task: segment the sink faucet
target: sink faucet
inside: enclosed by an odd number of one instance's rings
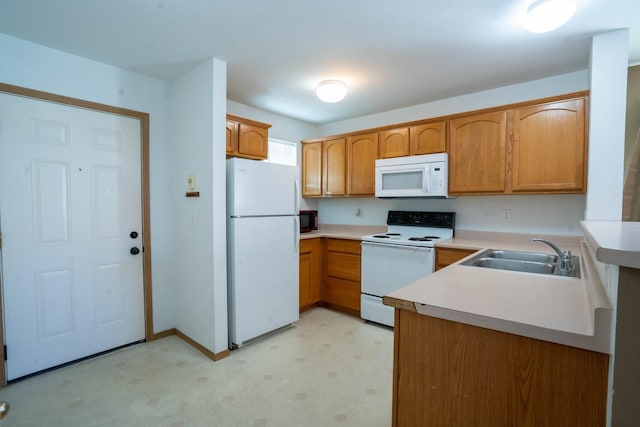
[[[573,260],[571,251],[562,251],[553,243],[544,239],[538,238],[531,238],[531,242],[541,242],[547,244],[557,252],[560,261],[559,266],[561,272],[569,272],[574,269]]]

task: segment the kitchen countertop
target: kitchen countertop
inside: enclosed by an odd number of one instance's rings
[[[387,226],[349,225],[320,224],[317,230],[305,233],[300,233],[300,239],[307,239],[324,237],[329,238],[334,238],[354,240],[361,240],[362,236],[380,233],[385,233],[387,230]]]
[[[530,237],[542,237],[554,242],[563,250],[569,249],[580,258],[581,278],[576,278],[509,271],[461,265],[462,260],[434,273],[384,297],[385,304],[431,316],[599,352],[610,353],[610,334],[612,314],[612,306],[601,283],[585,241],[579,237],[477,232],[456,230],[456,238],[438,243],[436,247],[445,247],[482,250],[488,248],[549,253],[556,253],[544,243],[530,243]]]
[[[597,260],[604,263],[617,265],[625,267],[640,269],[640,222],[604,221],[580,221],[584,232],[585,238],[593,250]]]

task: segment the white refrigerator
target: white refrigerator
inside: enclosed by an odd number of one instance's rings
[[[299,190],[298,181],[299,171],[297,167],[237,158],[227,159],[227,211],[229,348],[238,348],[263,335],[287,326],[299,319]]]

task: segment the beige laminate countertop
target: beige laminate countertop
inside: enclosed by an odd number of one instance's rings
[[[300,239],[307,239],[324,237],[329,238],[335,238],[353,240],[361,240],[362,236],[380,233],[384,233],[388,230],[386,226],[351,225],[339,225],[327,224],[329,225],[320,224],[317,230],[310,232],[300,234]]]
[[[585,242],[578,237],[545,236],[535,235],[553,241],[563,250],[568,249],[580,256],[581,278],[577,278],[508,271],[461,265],[462,260],[385,296],[385,304],[405,309],[414,307],[418,313],[477,326],[610,354],[610,330],[612,315],[612,306],[601,283]],[[486,248],[554,253],[546,244],[529,242],[532,235],[503,233],[466,232],[457,230],[455,238],[437,244],[438,247],[449,247],[481,250]]]
[[[604,221],[582,221],[581,224],[584,232],[585,238],[594,252],[596,259],[604,263],[617,265],[625,267],[640,269],[640,222]]]

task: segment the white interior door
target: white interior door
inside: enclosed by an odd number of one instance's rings
[[[7,347],[7,376],[9,380],[136,341],[144,339],[144,315],[141,200],[140,120],[110,114],[0,93],[0,223],[3,239],[2,262],[5,339]],[[138,247],[141,253],[131,254],[131,247]]]

